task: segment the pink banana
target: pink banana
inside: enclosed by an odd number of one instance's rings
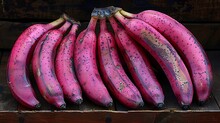
[[[69,27],[71,25],[70,22],[66,21],[64,25],[58,29],[53,30],[49,31],[42,36],[39,41],[35,49],[33,56],[32,63],[32,67],[35,79],[38,86],[38,88],[41,94],[48,103],[52,104],[58,108],[63,109],[67,106],[66,105],[64,101],[63,92],[55,74],[54,63],[57,47],[61,41],[63,36],[63,35]]]
[[[113,103],[112,99],[108,92],[108,91],[103,82],[98,71],[96,60],[96,38],[95,29],[97,21],[97,18],[91,17],[91,19],[88,26],[85,30],[81,32],[77,38],[75,45],[74,56],[74,64],[76,72],[77,77],[82,88],[85,93],[88,97],[90,99],[95,103],[104,106],[108,107],[112,105]]]
[[[45,33],[49,30],[54,28],[64,22],[64,21],[63,17],[62,17],[48,24],[35,24],[29,27],[19,36],[14,45],[11,51],[11,53],[8,62],[7,70],[7,74],[8,84],[11,92],[18,102],[27,107],[32,109],[36,108],[40,108],[40,103],[36,98],[35,93],[30,83],[28,72],[29,63],[34,49],[39,38]]]
[[[112,26],[115,33],[115,38],[119,48],[122,53],[122,55],[124,58],[127,65],[136,85],[139,89],[141,93],[143,98],[149,103],[154,105],[158,108],[163,108],[164,104],[164,95],[161,87],[159,83],[156,78],[155,74],[153,72],[150,64],[146,56],[139,46],[135,44],[134,40],[130,37],[129,36],[125,30],[119,25],[117,23],[113,17],[110,17],[109,20]]]
[[[121,15],[119,11],[114,15],[120,22],[125,28],[126,31],[152,55],[157,61],[160,65],[164,71],[171,85],[173,91],[177,99],[177,100],[183,109],[188,109],[190,104],[191,104],[193,96],[193,88],[190,76],[186,67],[184,63],[174,48],[158,31],[148,24],[141,20],[137,19],[128,19]]]
[[[176,48],[186,64],[190,72],[196,92],[197,98],[200,104],[203,104],[208,98],[210,96],[213,83],[213,78],[211,66],[210,62],[202,46],[197,40],[193,34],[185,27],[180,23],[174,19],[169,16],[157,11],[151,10],[147,10],[140,13],[136,14],[129,13],[123,10],[119,11],[125,16],[131,18],[135,18],[140,19],[148,23],[160,32],[164,37],[168,39],[172,45]]]
[[[65,97],[71,101],[77,104],[81,104],[83,101],[81,88],[76,77],[73,62],[73,53],[75,44],[76,34],[76,30],[78,29],[79,23],[77,23],[75,22],[72,26],[72,27],[68,35],[64,37],[64,38],[61,43],[56,56],[55,67],[55,69],[58,81],[59,81],[63,91]]]
[[[107,30],[106,23],[106,19],[100,19],[100,31],[98,39],[98,52],[100,68],[104,81],[106,85],[111,92],[121,103],[130,108],[137,108],[144,105],[141,95],[139,91],[126,74],[120,62],[115,41],[111,33]]]

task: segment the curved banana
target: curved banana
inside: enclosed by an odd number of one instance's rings
[[[125,18],[119,11],[114,14],[114,15],[125,28],[125,29],[132,37],[134,39],[144,47],[157,61],[160,65],[164,71],[171,85],[173,91],[179,103],[183,109],[188,109],[192,101],[193,95],[193,88],[189,73],[184,63],[172,45],[155,29],[144,21],[137,19],[131,19]]]
[[[121,103],[130,108],[138,108],[144,105],[141,95],[139,91],[126,74],[120,62],[115,41],[111,33],[107,30],[106,23],[106,19],[100,19],[100,32],[98,38],[98,52],[100,68],[104,81],[107,87],[111,92]]]
[[[129,13],[123,10],[119,11],[125,16],[131,18],[135,18],[140,19],[148,23],[161,33],[164,37],[168,39],[171,44],[176,48],[186,64],[190,72],[193,82],[198,100],[200,104],[202,104],[209,98],[213,84],[213,78],[211,65],[209,60],[202,46],[197,40],[193,34],[185,27],[180,23],[174,19],[167,15],[157,11],[152,10],[148,10],[135,14]]]
[[[56,76],[54,66],[55,57],[57,48],[63,37],[63,35],[70,26],[71,24],[70,22],[66,21],[64,25],[58,29],[53,30],[49,31],[42,36],[37,45],[34,51],[32,62],[32,67],[35,79],[38,86],[38,88],[41,94],[48,103],[52,104],[58,108],[62,109],[66,108],[66,105],[64,101],[63,92],[59,83]]]
[[[159,83],[156,78],[155,74],[154,74],[148,59],[142,50],[126,32],[115,20],[113,17],[110,17],[109,20],[112,26],[115,33],[115,38],[122,55],[123,56],[136,85],[139,89],[142,95],[143,99],[149,103],[154,105],[158,108],[160,109],[164,107],[164,95],[161,87]]]
[[[76,33],[77,28],[78,30],[79,23],[77,23],[75,22],[72,26],[72,27],[68,35],[64,37],[64,38],[60,44],[59,49],[58,49],[55,61],[55,69],[58,81],[59,81],[61,86],[63,90],[64,96],[72,102],[76,103],[77,104],[81,104],[83,101],[81,88],[77,79],[75,73],[73,62],[73,54],[75,45]]]
[[[81,32],[77,38],[75,45],[74,56],[74,64],[76,72],[77,77],[81,86],[83,90],[90,100],[91,100],[95,103],[107,107],[112,106],[113,102],[112,98],[111,97],[108,92],[108,91],[103,82],[98,71],[96,55],[96,38],[95,29],[97,21],[97,18],[91,17],[91,19],[88,26],[85,30]]]
[[[34,49],[40,37],[49,30],[54,28],[56,27],[65,21],[62,17],[48,24],[35,24],[29,27],[19,36],[14,45],[11,51],[11,52],[10,56],[8,60],[7,71],[7,78],[9,87],[12,94],[18,102],[27,107],[32,109],[36,108],[40,108],[40,103],[36,98],[35,93],[30,83],[28,72],[29,63]]]

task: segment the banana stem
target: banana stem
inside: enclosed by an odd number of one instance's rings
[[[109,17],[113,15],[117,12],[121,10],[122,10],[122,8],[111,6],[105,8],[109,11],[109,15],[106,16]]]
[[[130,20],[126,18],[118,11],[117,11],[114,16],[115,16],[120,23],[124,26],[126,25],[126,23]]]
[[[69,33],[70,34],[75,34],[78,29],[79,24],[78,26],[78,24],[73,24]]]
[[[65,33],[67,29],[71,26],[71,23],[67,21],[64,23],[65,24],[61,26],[58,30],[62,32],[63,33]]]
[[[91,16],[99,19],[105,18],[105,10],[106,12],[105,8],[94,8],[91,14]]]
[[[63,14],[62,17],[67,21],[71,22],[72,24],[76,24],[80,25],[80,22],[78,21],[76,21],[72,18],[66,14]]]
[[[56,20],[47,24],[49,27],[48,28],[50,29],[58,26],[66,20],[62,17],[61,17]]]
[[[122,27],[119,26],[114,18],[115,17],[112,17],[108,18],[112,27],[114,31],[115,32],[116,32]]]
[[[95,30],[97,21],[98,19],[94,17],[91,17],[89,24],[87,28],[89,30]]]
[[[106,19],[104,18],[102,19],[100,19],[100,30],[102,31],[106,31],[107,29],[106,23]]]
[[[123,10],[120,10],[120,13],[124,16],[130,18],[132,18],[136,15]]]

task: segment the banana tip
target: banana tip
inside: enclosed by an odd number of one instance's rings
[[[80,22],[75,20],[71,17],[65,13],[64,13],[60,16],[63,18],[67,21],[68,21],[73,24],[81,25],[81,23]]]
[[[165,107],[164,103],[159,103],[155,106],[159,109],[164,109]]]
[[[78,105],[82,104],[83,100],[84,99],[79,99],[74,102]]]
[[[66,104],[63,104],[58,108],[62,109],[66,109]]]
[[[199,101],[198,104],[199,106],[203,106],[206,102],[207,101]]]
[[[143,107],[144,106],[144,102],[140,102],[138,105],[138,107]]]
[[[39,103],[35,105],[35,108],[38,109],[41,107],[41,104]]]
[[[191,109],[190,108],[190,106],[188,105],[182,105],[182,109],[185,110]]]
[[[106,107],[110,107],[113,106],[113,102],[109,102],[106,106]]]
[[[114,14],[119,11],[123,9],[119,7],[109,6],[108,8],[110,11],[112,16],[112,14]]]

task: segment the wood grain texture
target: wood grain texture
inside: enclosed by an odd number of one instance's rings
[[[100,0],[64,0],[60,1],[56,0],[19,0],[21,1],[13,0],[1,0],[4,1],[2,7],[4,11],[4,15],[0,15],[0,18],[9,19],[54,19],[58,17],[64,11],[70,15],[78,20],[84,20],[88,21],[91,13],[94,7],[104,7],[112,5],[120,7],[128,11],[136,13],[140,12],[147,9],[152,9],[160,11],[165,13],[175,18],[180,21],[195,22],[195,21],[206,22],[220,22],[220,13],[217,11],[220,11],[220,4],[219,0],[201,0],[203,1],[197,0],[156,0],[152,1],[144,0],[104,0],[106,1]]]
[[[218,123],[220,120],[220,113],[218,112],[175,112],[171,113],[159,113],[156,118],[155,123],[208,123],[206,122]]]
[[[64,112],[60,111],[49,112],[45,111],[23,111],[21,112],[0,112],[0,119],[1,123],[49,123],[53,122],[54,123],[58,123],[62,122],[69,123],[75,122],[80,123],[119,123],[123,122],[130,123],[180,123],[208,123],[206,122],[215,123],[219,123],[220,119],[220,112],[198,111],[192,112],[194,111],[174,112],[162,111],[160,112],[152,111],[134,112],[136,111],[122,112],[100,111],[77,112],[73,111]]]
[[[119,113],[113,112],[52,112],[54,113],[44,112],[34,113],[24,112],[24,121],[29,123],[30,122],[34,123],[45,122],[49,122],[58,123],[62,122],[69,123],[75,121],[73,122],[80,123],[118,123],[122,122],[131,123],[144,123],[148,122],[149,123],[153,123],[156,115],[156,113],[141,113],[133,112],[129,113],[123,112]]]
[[[3,123],[22,123],[20,122],[19,121],[19,116],[17,112],[6,112],[8,111],[2,112],[0,110],[0,122]]]

